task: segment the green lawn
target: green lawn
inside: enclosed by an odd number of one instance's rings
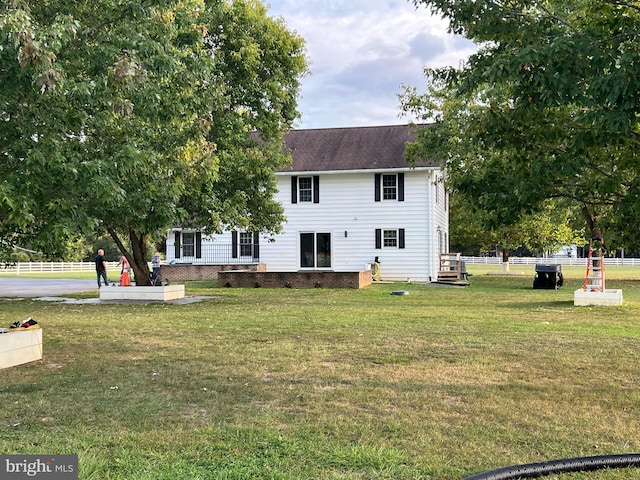
[[[44,361],[3,370],[0,379],[0,452],[79,454],[81,479],[155,480],[196,479],[425,479],[454,480],[501,466],[570,457],[640,452],[640,269],[625,267],[607,269],[608,288],[623,288],[623,307],[574,307],[572,292],[582,284],[583,267],[563,268],[566,282],[561,290],[532,290],[533,266],[510,268],[527,272],[524,276],[486,276],[497,268],[471,267],[471,285],[465,288],[410,284],[379,284],[362,290],[216,289],[213,282],[188,282],[187,295],[212,295],[211,300],[189,305],[83,305],[0,298],[0,327],[31,315],[44,327]],[[640,468],[547,477],[578,479],[640,479]],[[395,290],[407,290],[408,296],[390,295]]]

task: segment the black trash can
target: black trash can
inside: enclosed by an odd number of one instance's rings
[[[561,270],[561,265],[555,265],[536,264],[535,269],[535,275],[533,285],[533,289],[559,289],[563,284],[563,276]]]

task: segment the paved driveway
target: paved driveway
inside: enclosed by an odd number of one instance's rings
[[[52,279],[30,278],[17,277],[0,277],[0,297],[41,297],[65,295],[71,293],[97,290],[97,281],[84,279]]]

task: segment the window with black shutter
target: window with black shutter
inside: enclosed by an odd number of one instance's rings
[[[254,259],[259,259],[260,252],[259,251],[259,233],[243,231],[242,232],[234,231],[232,233],[232,258],[245,257],[250,257]]]
[[[307,177],[292,177],[291,186],[291,190],[292,204],[301,203],[320,203],[320,197],[319,193],[320,187],[320,176],[309,176]]]
[[[404,173],[400,173],[396,174],[374,174],[374,199],[376,202],[393,200],[400,201],[404,201]]]
[[[405,249],[405,229],[375,229],[375,249],[392,248]]]

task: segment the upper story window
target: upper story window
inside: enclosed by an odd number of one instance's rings
[[[382,196],[383,200],[397,200],[397,175],[382,175],[382,191],[383,195]]]
[[[309,203],[319,203],[320,176],[313,176],[303,177],[293,176],[291,179],[291,202],[292,204],[308,202]]]
[[[376,202],[383,201],[404,201],[404,173],[398,173],[396,174],[375,174],[374,179],[374,186],[375,200]]]
[[[298,181],[299,183],[298,187],[299,189],[299,202],[312,202],[312,195],[313,191],[312,184],[312,177],[299,177]]]

